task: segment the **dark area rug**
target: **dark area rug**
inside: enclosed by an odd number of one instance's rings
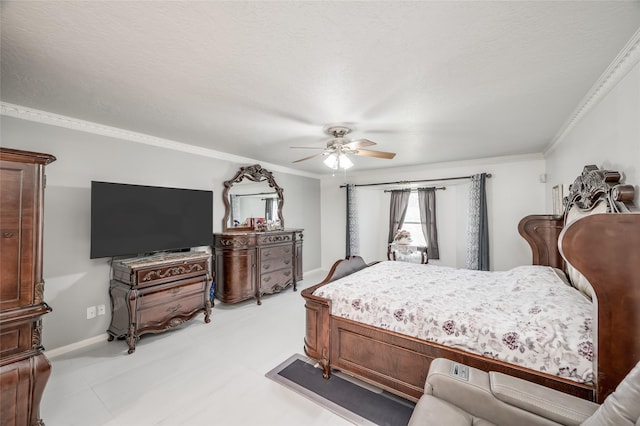
[[[414,403],[374,387],[342,373],[334,372],[329,380],[325,380],[322,376],[322,370],[313,365],[309,359],[301,355],[296,354],[266,374],[269,378],[305,396],[320,405],[356,424],[371,424],[385,426],[406,426],[413,411]]]

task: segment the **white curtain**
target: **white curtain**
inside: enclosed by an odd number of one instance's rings
[[[472,176],[469,194],[469,205],[467,235],[467,254],[466,265],[468,269],[481,270],[490,270],[488,227],[486,191],[486,174],[483,173]]]

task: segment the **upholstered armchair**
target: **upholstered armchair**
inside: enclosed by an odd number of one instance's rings
[[[583,425],[640,426],[640,361],[632,370],[611,395],[607,397],[602,405],[581,399],[520,379],[495,372],[488,373],[441,358],[432,361],[425,385],[425,393],[418,401],[408,426],[419,426],[430,425],[447,426],[534,425]]]

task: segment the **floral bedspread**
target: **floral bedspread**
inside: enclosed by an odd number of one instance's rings
[[[592,331],[593,309],[591,302],[562,280],[552,268],[543,266],[522,266],[503,272],[476,271],[438,266],[384,261],[319,288],[313,294],[332,300],[332,315],[338,316],[521,366],[583,383],[593,383],[593,354]]]

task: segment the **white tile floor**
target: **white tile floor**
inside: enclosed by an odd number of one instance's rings
[[[202,315],[178,329],[166,333],[145,335],[138,343],[134,354],[128,356],[126,343],[122,341],[104,342],[50,359],[53,371],[46,387],[41,406],[41,417],[47,426],[98,425],[120,426],[229,425],[324,425],[347,425],[352,424],[265,377],[267,372],[295,353],[303,353],[305,322],[304,302],[299,290],[323,280],[325,272],[308,273],[295,293],[289,288],[282,293],[265,297],[260,307],[253,300],[231,306],[216,302],[211,323],[205,324]]]

